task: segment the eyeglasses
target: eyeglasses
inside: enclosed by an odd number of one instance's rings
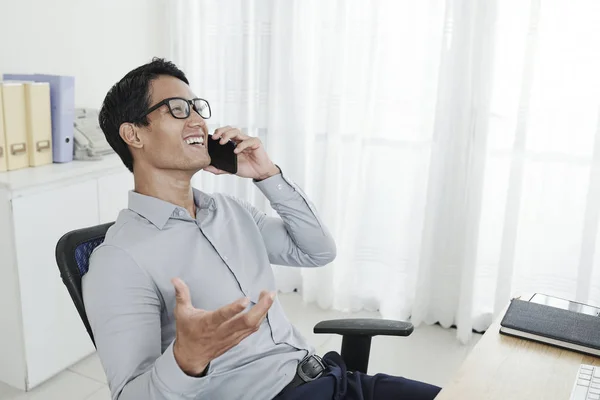
[[[209,119],[211,115],[211,111],[209,103],[205,100],[200,98],[196,98],[189,100],[177,97],[165,99],[148,109],[140,118],[142,118],[164,105],[167,105],[170,113],[175,119],[185,119],[189,117],[191,109],[192,108],[204,119]]]

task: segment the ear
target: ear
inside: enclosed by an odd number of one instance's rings
[[[135,148],[143,148],[143,142],[141,137],[139,133],[140,133],[137,127],[131,123],[124,123],[120,125],[119,134],[126,144]]]

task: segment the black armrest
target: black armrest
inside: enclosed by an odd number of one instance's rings
[[[314,333],[319,334],[336,334],[354,336],[375,336],[379,335],[392,336],[408,336],[413,332],[414,328],[412,324],[408,322],[380,319],[339,319],[337,320],[330,320],[319,322],[314,328]]]
[[[411,323],[399,321],[379,319],[339,319],[319,322],[314,328],[314,333],[319,334],[339,334],[343,336],[341,354],[349,371],[356,371],[367,373],[370,351],[371,341],[373,336],[381,335],[392,336],[408,336],[413,332],[414,328]]]

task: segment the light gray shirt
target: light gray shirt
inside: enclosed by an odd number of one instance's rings
[[[222,194],[209,195],[194,189],[194,198],[197,209],[195,219],[183,208],[158,199],[130,191],[128,209],[121,211],[114,225],[108,230],[105,241],[91,254],[89,271],[83,278],[83,295],[86,310],[113,398],[122,400],[205,399],[272,399],[293,379],[298,362],[314,350],[288,320],[277,297],[258,331],[224,354],[211,362],[206,376],[199,378],[187,376],[176,363],[173,353],[175,334],[174,308],[176,301],[171,278],[180,277],[189,287],[194,307],[212,311],[245,296],[251,300],[250,307],[257,302],[261,290],[275,291],[275,284],[271,264],[310,267],[324,266],[335,258],[336,250],[334,240],[318,217],[312,204],[297,186],[281,174],[255,183],[281,218],[268,216],[247,203]]]

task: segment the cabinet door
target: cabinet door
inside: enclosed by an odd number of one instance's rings
[[[66,288],[62,282],[55,259],[55,249],[57,242],[61,236],[71,230],[99,224],[97,188],[96,179],[85,182],[12,199],[15,236],[15,241],[21,300],[25,349],[28,374],[28,389],[35,386],[93,352],[94,348]]]
[[[128,207],[128,192],[134,188],[133,174],[126,170],[125,172],[106,176],[98,179],[98,198],[100,223],[103,223],[115,221],[120,211]]]

